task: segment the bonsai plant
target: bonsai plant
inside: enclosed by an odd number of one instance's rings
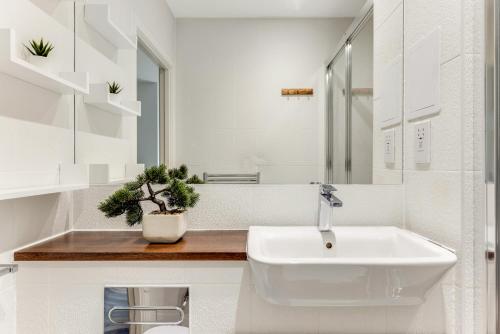
[[[33,64],[40,67],[47,67],[47,59],[49,55],[54,49],[54,45],[49,42],[45,42],[41,37],[39,41],[34,40],[30,40],[29,43],[30,46],[24,45],[29,53],[29,61]]]
[[[116,82],[114,81],[112,83],[108,82],[107,81],[108,86],[108,90],[110,94],[110,99],[115,102],[119,102],[119,94],[122,90],[121,86]]]
[[[194,175],[188,179],[188,169],[184,164],[177,168],[167,169],[164,164],[147,168],[142,174],[138,175],[135,181],[129,182],[106,199],[100,203],[98,208],[109,218],[125,214],[127,223],[130,226],[143,223],[143,235],[145,239],[151,242],[172,243],[177,241],[185,234],[187,225],[185,211],[195,206],[199,199],[199,195],[190,184],[204,183],[198,176]],[[144,216],[141,202],[150,201],[156,205],[157,209]],[[163,185],[158,189],[154,189],[152,185]]]

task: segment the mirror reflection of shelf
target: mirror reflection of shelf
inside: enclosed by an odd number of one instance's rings
[[[58,74],[52,73],[46,69],[42,69],[32,64],[16,55],[16,41],[14,29],[0,29],[0,72],[4,73],[11,76],[45,89],[62,94],[89,94],[89,75],[85,72],[62,72]]]
[[[107,4],[85,4],[85,21],[95,30],[111,43],[119,49],[137,49],[137,37],[132,38],[128,36],[111,20],[110,13],[110,6]]]
[[[136,176],[144,171],[144,164],[127,164],[123,165],[109,164],[89,164],[90,185],[117,185],[125,183],[134,180]]]
[[[116,102],[111,99],[111,94],[109,93],[108,84],[90,84],[90,95],[84,96],[84,102],[97,108],[110,112],[126,116],[141,116],[141,101],[126,101]]]
[[[61,164],[58,168],[57,174],[58,183],[52,184],[41,184],[33,186],[23,185],[19,187],[0,189],[0,200],[5,200],[50,194],[85,189],[89,187],[89,179],[88,168],[84,165]],[[39,173],[33,173],[31,178],[34,180],[39,180]],[[21,176],[24,179],[28,178],[25,172],[22,176],[18,175],[18,180]],[[12,173],[11,177],[15,180],[16,175]]]

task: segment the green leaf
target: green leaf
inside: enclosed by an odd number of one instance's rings
[[[159,166],[153,166],[145,169],[144,174],[146,181],[151,183],[154,184],[165,184],[169,182],[169,176],[168,176],[166,167],[163,163]]]
[[[190,184],[204,184],[204,181],[201,179],[196,175],[193,175],[185,181],[187,182],[185,183]]]
[[[126,220],[128,225],[131,226],[141,223],[143,218],[143,211],[140,205],[138,204],[134,204],[136,205],[132,205],[127,209],[126,214]]]
[[[114,94],[119,94],[122,90],[122,89],[119,84],[114,81],[112,83],[108,82],[107,82],[109,90],[109,93]]]
[[[33,51],[27,46],[23,44],[26,49],[33,55],[36,55],[34,51]]]
[[[47,57],[54,49],[54,45],[49,42],[45,43],[41,37],[40,41],[32,40],[29,41],[31,48],[27,47],[29,46],[24,45],[29,52],[33,55]]]
[[[168,171],[168,175],[172,178],[183,180],[187,178],[188,176],[188,169],[186,165],[182,165],[178,168],[173,168]]]
[[[143,196],[144,194],[142,190],[131,190],[124,187],[115,192],[105,200],[100,203],[98,207],[108,218],[113,217],[119,216],[126,212],[130,207],[137,204]]]
[[[183,211],[187,208],[194,207],[199,199],[199,194],[196,193],[193,187],[189,186],[181,180],[173,178],[168,188],[168,196],[167,194],[168,203],[171,208]]]
[[[124,188],[126,188],[128,190],[132,191],[136,190],[141,189],[141,188],[144,184],[144,182],[141,182],[137,180],[135,181],[128,182],[124,184]]]

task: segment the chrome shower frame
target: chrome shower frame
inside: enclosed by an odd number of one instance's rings
[[[365,26],[369,19],[373,17],[373,1],[371,0],[366,2],[361,10],[360,14],[352,23],[337,46],[334,56],[327,62],[325,77],[326,96],[325,129],[325,183],[339,183],[334,181],[333,165],[334,159],[333,124],[332,126],[333,112],[333,106],[332,101],[333,97],[332,76],[332,70],[335,62],[344,58],[346,67],[345,70],[345,126],[346,130],[345,153],[345,160],[344,162],[346,178],[343,183],[352,184],[352,133],[351,129],[352,121],[352,64],[351,43]]]
[[[497,259],[497,254],[500,254],[500,110],[499,106],[500,94],[499,74],[500,66],[500,0],[485,0],[485,59],[485,118],[485,171],[484,169],[486,192],[486,231],[485,235],[487,270],[486,284],[487,292],[487,312],[486,317],[487,333],[500,333],[500,323],[498,313],[500,309],[500,280],[500,263]]]

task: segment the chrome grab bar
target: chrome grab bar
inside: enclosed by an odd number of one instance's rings
[[[108,313],[108,318],[111,323],[119,325],[158,325],[173,326],[181,324],[184,320],[184,311],[180,307],[168,306],[129,306],[125,307],[117,306],[110,309]],[[124,321],[124,322],[113,320],[113,312],[117,311],[177,311],[180,316],[180,320],[175,322],[160,322],[150,321],[152,322],[144,321]]]
[[[18,271],[18,265],[16,264],[0,264],[0,276],[2,276],[10,273],[14,273]]]

